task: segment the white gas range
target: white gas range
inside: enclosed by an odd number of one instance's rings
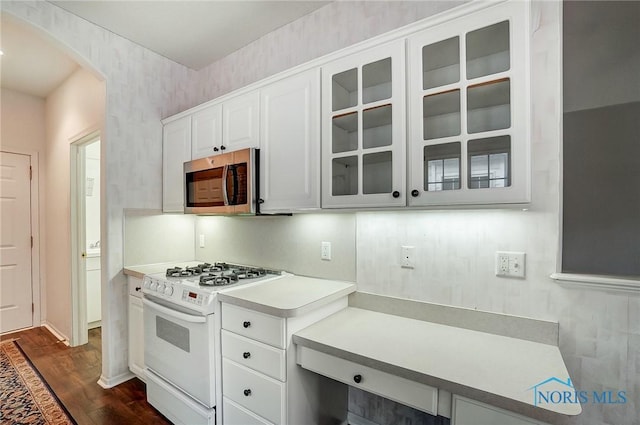
[[[142,281],[145,349],[145,363],[147,370],[147,401],[174,423],[215,425],[215,406],[221,383],[220,310],[217,294],[247,284],[253,284],[279,278],[283,273],[263,268],[223,263],[203,263],[196,266],[168,268],[166,272],[146,275]]]

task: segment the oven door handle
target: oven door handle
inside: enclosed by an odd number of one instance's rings
[[[207,319],[203,316],[196,316],[184,313],[165,307],[147,299],[143,297],[142,301],[143,305],[154,309],[164,314],[173,318],[181,320],[192,323],[205,323]]]

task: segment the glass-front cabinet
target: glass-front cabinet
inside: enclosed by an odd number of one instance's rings
[[[409,163],[408,205],[414,206],[469,204],[525,203],[530,201],[528,61],[528,6],[526,2],[508,2],[429,28],[408,38],[410,123],[407,142]]]
[[[337,60],[322,68],[322,159],[323,169],[322,202],[323,208],[406,206],[405,95],[405,73],[404,40],[399,40],[366,51]]]

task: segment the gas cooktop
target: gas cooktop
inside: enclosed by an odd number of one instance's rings
[[[161,300],[166,303],[180,305],[208,315],[213,311],[213,304],[219,291],[240,285],[278,278],[283,272],[258,267],[219,262],[213,263],[202,263],[195,266],[176,266],[168,268],[164,273],[157,273],[145,275],[142,290],[143,294]]]

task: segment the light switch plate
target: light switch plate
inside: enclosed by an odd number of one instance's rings
[[[331,242],[330,242],[325,241],[321,242],[321,259],[324,260],[330,261],[332,256],[331,251]]]
[[[415,256],[414,252],[416,247],[410,246],[401,246],[401,268],[415,268]]]

